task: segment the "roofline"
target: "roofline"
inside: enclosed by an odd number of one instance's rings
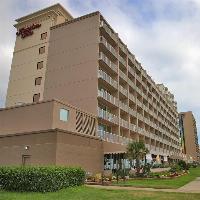
[[[24,103],[20,105],[15,105],[7,107],[1,108],[0,107],[0,112],[2,111],[14,109],[18,108],[31,106],[39,104],[47,103],[51,102],[55,102],[59,103],[63,105],[71,108],[81,112],[92,117],[96,118],[96,115],[92,113],[88,112],[83,109],[80,108],[68,103],[58,99],[54,98],[52,99],[44,100],[37,102],[28,103]]]
[[[72,20],[64,22],[60,24],[55,25],[51,27],[50,26],[50,30],[51,30],[64,26],[78,21],[91,17],[99,14],[100,15],[101,15],[99,11],[96,11],[91,13],[75,18],[72,19]]]
[[[41,9],[35,12],[32,12],[32,13],[19,18],[14,21],[19,22],[23,20],[24,21],[27,17],[31,16],[30,17],[34,14],[36,14],[43,11],[50,10],[48,9],[52,8],[56,6],[60,6],[73,20],[73,16],[59,3],[52,5],[43,9]]]

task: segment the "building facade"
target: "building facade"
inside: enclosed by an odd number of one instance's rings
[[[196,123],[193,113],[190,111],[186,112],[181,112],[179,115],[179,121],[180,131],[182,152],[185,156],[186,160],[189,162],[198,161],[200,160],[199,153],[200,153],[199,150],[198,139]]]
[[[16,41],[9,81],[6,103],[6,107],[24,106],[30,104],[29,108],[34,108],[35,104],[53,99],[57,99],[62,102],[68,103],[94,116],[96,121],[95,126],[95,132],[93,136],[103,143],[102,151],[104,155],[112,155],[118,153],[124,153],[126,150],[126,145],[131,141],[143,141],[150,152],[148,156],[149,160],[154,160],[158,156],[162,162],[166,161],[170,158],[174,159],[179,157],[180,149],[177,106],[173,96],[163,84],[156,84],[123,42],[99,12],[88,14],[74,19],[59,3],[55,5],[18,19],[15,26],[17,30]],[[69,132],[68,126],[60,128]],[[7,131],[1,131],[2,134]]]

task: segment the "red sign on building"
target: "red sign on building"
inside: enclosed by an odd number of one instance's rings
[[[33,34],[33,30],[37,28],[41,27],[41,24],[32,24],[31,26],[24,28],[20,28],[18,32],[15,34],[18,36],[22,35],[21,36],[21,38],[24,38]]]

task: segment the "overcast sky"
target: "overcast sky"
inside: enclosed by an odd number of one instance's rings
[[[1,0],[0,9],[1,16],[0,21],[0,107],[4,107],[6,93],[12,59],[12,55],[15,41],[15,34],[16,30],[13,26],[15,19],[53,4],[59,2],[75,17],[99,10],[122,39],[123,41],[142,64],[147,71],[157,83],[164,83],[175,96],[177,102],[179,111],[185,111],[192,110],[196,118],[199,131],[200,129],[200,39],[200,0],[109,0],[64,0],[60,1],[48,0]]]

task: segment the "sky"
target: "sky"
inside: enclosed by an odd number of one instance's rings
[[[178,103],[178,111],[192,111],[196,119],[198,129],[200,133],[200,46],[200,0],[109,0],[55,0],[1,0],[0,11],[1,14],[0,21],[0,107],[4,107],[8,81],[15,41],[15,35],[16,31],[13,25],[16,22],[13,20],[30,13],[59,2],[75,17],[99,10],[130,50],[142,64],[143,68],[147,70],[148,74],[153,78],[156,83],[164,83],[175,96],[175,99]],[[199,143],[200,141],[200,134],[199,135]]]

